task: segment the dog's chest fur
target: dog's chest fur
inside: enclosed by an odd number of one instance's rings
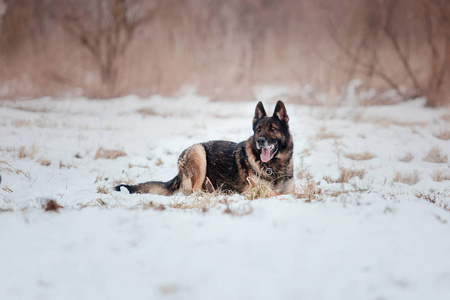
[[[294,183],[293,178],[292,141],[287,148],[280,150],[273,159],[266,163],[262,163],[258,156],[253,137],[251,137],[246,141],[238,143],[223,141],[212,141],[202,144],[205,149],[207,166],[204,189],[210,191],[218,189],[228,191],[233,191],[241,193],[250,187],[256,184],[262,183],[272,188],[280,193],[287,193],[292,191]]]

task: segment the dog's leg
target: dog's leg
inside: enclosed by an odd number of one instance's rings
[[[201,190],[206,178],[206,170],[207,166],[206,157],[206,153],[203,145],[197,144],[185,150],[180,156],[178,162],[178,166],[179,172],[178,176],[180,179],[180,187],[182,192],[187,195],[195,191],[199,191]]]

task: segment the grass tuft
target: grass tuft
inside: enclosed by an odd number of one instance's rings
[[[247,200],[254,200],[260,198],[270,198],[279,195],[276,191],[269,186],[261,182],[256,182],[252,179],[248,177],[249,184],[250,182],[250,187],[245,190],[243,194]]]
[[[98,198],[96,200],[100,205],[101,206],[106,206],[107,205],[102,199]]]
[[[342,138],[342,135],[339,135],[333,132],[327,132],[326,128],[325,127],[321,127],[320,126],[319,131],[316,135],[316,139],[318,140],[329,139],[338,139]]]
[[[432,173],[431,177],[432,177],[434,181],[439,182],[450,180],[450,174],[447,174],[445,173],[441,170],[436,170]]]
[[[335,179],[333,179],[329,176],[324,176],[323,179],[327,181],[329,183],[348,183],[351,178],[357,177],[361,179],[363,179],[366,173],[367,172],[363,169],[350,169],[342,167],[340,169],[341,172],[339,178]]]
[[[15,120],[12,122],[13,126],[18,127],[30,127],[32,124],[32,122],[28,120],[24,120],[18,119],[20,120]]]
[[[297,176],[297,178],[305,180],[312,180],[313,178],[313,177],[308,168],[302,168],[298,171]]]
[[[37,162],[41,164],[43,166],[49,166],[51,165],[51,161],[50,161],[46,159],[40,158]]]
[[[96,178],[94,182],[95,183],[99,182],[103,180],[104,176],[105,173],[98,172],[96,176]]]
[[[162,211],[166,209],[166,208],[163,204],[155,203],[153,201],[149,201],[151,202],[141,203],[143,209],[153,209],[158,211]]]
[[[59,163],[59,168],[61,169],[65,168],[70,169],[74,167],[72,164],[68,163],[63,163],[61,160]]]
[[[345,157],[350,159],[353,160],[360,161],[365,160],[369,160],[375,157],[373,154],[367,151],[366,152],[360,153],[350,153],[345,155]]]
[[[17,174],[21,174],[25,176],[28,180],[31,180],[32,178],[30,174],[14,167],[12,165],[5,161],[0,161],[0,171],[4,171],[13,173]]]
[[[349,169],[341,167],[340,169],[341,171],[340,177],[338,178],[337,182],[342,183],[347,183],[351,178],[356,177],[363,179],[365,174],[366,174],[366,171],[362,169]]]
[[[13,190],[12,190],[7,186],[6,185],[1,188],[1,189],[6,192],[11,193],[13,193]],[[0,178],[1,180],[1,175]]]
[[[231,194],[226,192],[215,190],[211,192],[203,191],[199,191],[195,192],[187,197],[175,198],[175,201],[170,204],[169,203],[169,207],[179,209],[196,209],[201,210],[204,212],[218,205],[218,204],[222,204],[228,201],[228,196]]]
[[[154,116],[159,115],[151,108],[141,108],[143,109],[139,109],[138,112],[139,113],[144,116]]]
[[[121,184],[132,185],[136,183],[135,179],[127,177],[128,178],[125,178],[113,179],[113,184],[116,185]]]
[[[423,158],[423,160],[428,162],[435,163],[447,163],[448,161],[447,155],[443,154],[440,149],[439,146],[435,146],[431,148],[426,157]]]
[[[396,182],[398,182],[410,185],[415,185],[420,179],[418,170],[414,170],[413,172],[409,173],[405,173],[403,174],[398,171],[396,171],[393,181]]]
[[[24,146],[20,146],[17,150],[17,158],[21,159],[26,158],[34,158],[38,150],[36,146],[37,145],[32,145],[31,147],[27,148]]]
[[[97,193],[103,194],[107,194],[109,193],[109,189],[105,186],[101,186],[97,187]]]
[[[314,200],[318,196],[322,195],[322,191],[320,187],[318,187],[315,181],[311,180],[301,184],[300,186],[296,186],[293,195],[297,198],[301,199],[305,199],[305,202],[310,202]]]
[[[448,198],[448,194],[445,193],[441,191],[436,191],[432,189],[431,189],[427,192],[421,192],[417,191],[415,195],[418,198],[424,199],[428,202],[433,204],[449,212],[450,212],[450,203],[449,203],[444,199]]]
[[[450,131],[446,130],[448,131],[442,131],[435,135],[438,138],[444,140],[450,140]]]
[[[251,214],[253,211],[253,207],[249,204],[251,203],[246,203],[235,208],[230,207],[228,201],[225,201],[226,209],[222,212],[225,214],[229,214],[232,216],[236,216],[240,217]]]
[[[409,153],[405,155],[406,156],[398,160],[404,162],[409,162],[415,157],[410,153]]]
[[[127,154],[122,150],[109,150],[101,147],[96,151],[95,158],[96,159],[102,158],[107,159],[116,159],[117,157],[126,156]]]

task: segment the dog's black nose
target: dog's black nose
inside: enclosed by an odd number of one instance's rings
[[[258,146],[260,146],[260,147],[265,145],[266,139],[265,137],[258,137],[256,141]]]

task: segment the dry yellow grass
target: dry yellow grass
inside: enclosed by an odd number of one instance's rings
[[[25,146],[21,146],[17,149],[17,153],[16,154],[18,159],[29,158],[34,158],[34,157],[38,150],[35,144],[30,147],[26,148]]]
[[[135,184],[135,180],[131,178],[120,178],[118,179],[114,179],[113,182],[114,185],[122,184],[131,185]]]
[[[386,118],[369,118],[362,121],[364,122],[373,123],[378,125],[381,127],[399,126],[404,127],[408,127],[412,129],[415,127],[423,127],[427,124],[423,122],[403,122]]]
[[[30,174],[14,167],[9,163],[5,161],[0,161],[0,171],[11,172],[11,173],[20,174],[24,175],[27,179],[31,180],[32,179]]]
[[[448,131],[442,131],[435,135],[438,138],[444,140],[450,140],[450,131],[446,130]]]
[[[126,156],[126,153],[122,150],[109,150],[101,147],[96,151],[95,158],[96,159],[100,158],[109,159],[116,159],[117,157]]]
[[[167,206],[178,209],[196,209],[201,210],[204,212],[208,211],[209,209],[218,205],[219,204],[224,204],[231,200],[228,199],[229,193],[224,192],[220,191],[209,192],[203,191],[198,191],[187,197],[174,198],[174,201]]]
[[[332,177],[328,175],[324,175],[323,178],[327,183],[335,183],[336,181],[336,180],[332,178]]]
[[[406,156],[400,159],[399,160],[403,162],[409,162],[415,157],[410,153],[406,154],[408,155],[404,155]]]
[[[335,179],[334,179],[329,176],[324,176],[323,179],[327,181],[329,183],[348,183],[349,180],[354,177],[359,177],[357,178],[363,179],[366,173],[367,172],[363,169],[350,169],[342,167],[340,169],[340,174],[339,178]]]
[[[302,168],[298,171],[297,176],[297,178],[307,180],[312,180],[313,176],[312,175],[308,169],[309,168]]]
[[[418,170],[414,170],[413,172],[409,173],[405,173],[403,174],[398,171],[396,171],[393,181],[396,182],[398,182],[410,185],[415,185],[420,179]]]
[[[443,154],[440,149],[439,146],[435,146],[431,148],[426,157],[423,158],[423,160],[428,162],[435,163],[447,163],[448,161],[447,155]]]
[[[339,135],[333,132],[328,132],[325,127],[321,127],[320,126],[319,131],[316,135],[316,139],[318,140],[327,139],[338,139],[342,138],[342,135]]]
[[[373,154],[367,151],[366,152],[360,153],[350,153],[345,155],[345,157],[353,160],[360,161],[365,160],[369,160],[375,157]]]
[[[351,169],[343,168],[344,167],[340,168],[341,172],[340,176],[337,181],[337,182],[341,183],[348,182],[351,178],[356,177],[363,179],[365,174],[366,174],[366,171],[362,169]]]
[[[415,196],[419,198],[421,198],[431,203],[436,205],[441,208],[442,208],[447,211],[450,212],[450,204],[446,201],[445,200],[448,196],[445,192],[439,191],[432,189],[429,190],[425,192],[416,191]],[[442,223],[446,223],[447,221],[440,218],[437,219]]]
[[[103,194],[107,194],[109,193],[109,189],[105,186],[101,186],[97,187],[97,193]]]
[[[318,187],[315,181],[311,180],[301,184],[300,186],[296,186],[293,195],[297,198],[301,199],[305,199],[305,202],[310,202],[316,198],[316,196],[322,195],[322,191],[320,187]]]
[[[246,190],[245,190],[243,194],[247,200],[254,200],[260,198],[269,198],[274,197],[278,195],[278,193],[269,186],[263,183],[259,182],[255,182],[251,179],[249,177],[250,187]]]
[[[18,127],[30,127],[32,124],[32,122],[28,120],[15,120],[12,122],[13,126]]]
[[[96,178],[94,182],[95,183],[99,182],[99,181],[103,180],[104,175],[104,171],[103,173],[98,172],[96,176]]]
[[[236,216],[240,217],[251,214],[253,211],[253,207],[249,204],[251,203],[245,203],[236,207],[231,208],[229,205],[228,201],[225,202],[226,208],[223,213],[225,214],[229,214],[232,216]]]
[[[121,207],[119,203],[119,205],[110,205],[104,201],[100,198],[97,198],[85,203],[77,203],[76,205],[80,208],[82,209],[88,207],[99,207],[103,206],[116,207]]]
[[[25,146],[20,146],[17,152],[17,157],[20,158],[25,158],[29,156],[27,155]]]
[[[8,146],[10,147],[0,147],[0,151],[11,152],[15,152],[15,147]]]
[[[143,108],[138,110],[139,113],[145,116],[154,116],[158,114],[151,108]]]
[[[103,206],[107,205],[102,199],[98,198],[95,200],[101,205],[99,206]]]
[[[13,121],[12,122],[13,126],[18,127],[30,127],[34,125],[41,128],[53,128],[57,127],[57,123],[46,120],[37,120],[33,122],[29,120],[18,119]]]
[[[43,128],[56,128],[58,124],[56,122],[52,122],[47,120],[37,120],[33,123],[38,127]]]
[[[6,192],[11,193],[14,191],[12,190],[7,186],[5,185],[4,187],[3,185],[1,189]],[[1,175],[0,177],[1,179]]]
[[[49,166],[51,165],[51,161],[48,160],[43,158],[41,158],[37,160],[37,162],[44,166]]]
[[[450,174],[443,172],[445,171],[440,170],[436,170],[432,173],[431,177],[432,177],[434,181],[438,182],[450,180]]]
[[[166,209],[166,207],[162,204],[155,203],[152,201],[145,203],[141,203],[143,209],[153,209],[158,211],[162,211]]]
[[[69,163],[63,163],[61,160],[59,163],[59,168],[61,169],[65,168],[69,169],[75,167],[71,164]]]

